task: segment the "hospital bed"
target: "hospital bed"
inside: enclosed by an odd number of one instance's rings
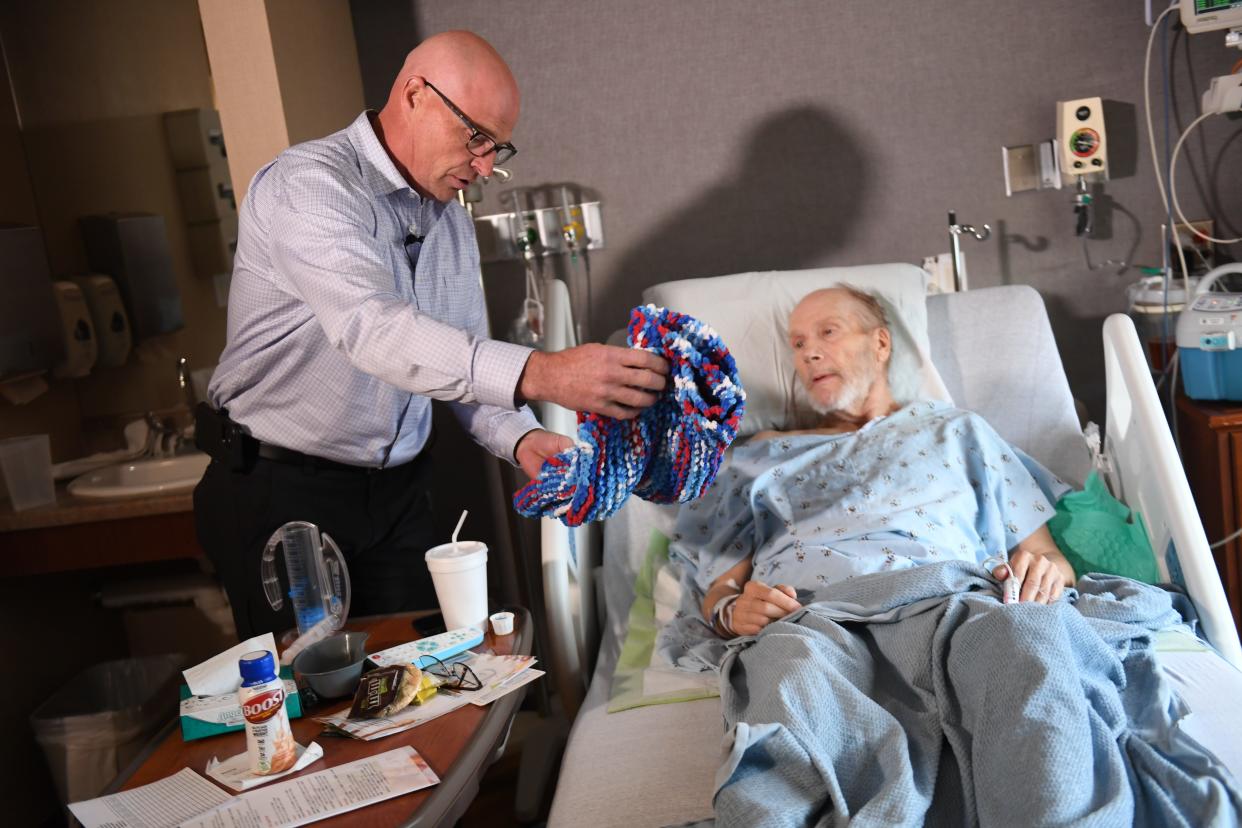
[[[610,689],[634,596],[633,584],[654,527],[670,535],[676,507],[661,507],[633,498],[603,526],[571,530],[552,520],[541,521],[542,563],[553,676],[568,714],[574,719],[549,820],[549,826],[670,825],[711,816],[714,779],[721,757],[722,718],[719,698],[638,707],[608,714]],[[1212,557],[1132,323],[1124,315],[1114,315],[1103,326],[1108,408],[1102,457],[1094,460],[1115,496],[1143,515],[1162,576],[1186,590],[1199,614],[1199,639],[1171,634],[1157,649],[1164,670],[1193,712],[1182,725],[1242,778],[1242,722],[1227,701],[1242,696],[1242,650]],[[1008,286],[926,297],[929,354],[956,406],[982,414],[1005,437],[1068,482],[1080,486],[1093,466],[1041,297],[1029,286]],[[868,284],[879,270],[922,272],[907,264],[751,275],[752,319],[765,322],[766,279],[774,286],[791,278]],[[565,290],[553,289],[548,304],[548,338],[553,348],[573,344]],[[674,304],[680,283],[649,289],[643,299],[695,314],[695,310]],[[571,411],[545,410],[545,425],[572,436],[577,428]],[[724,283],[710,278],[693,295],[697,304],[716,294]],[[730,327],[714,320],[710,310],[697,312],[730,342]],[[755,404],[755,387],[748,384],[749,404]],[[738,366],[745,383],[747,366]]]

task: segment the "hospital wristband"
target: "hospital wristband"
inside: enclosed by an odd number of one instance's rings
[[[731,636],[735,635],[732,625],[733,608],[736,600],[740,597],[740,593],[731,593],[718,600],[712,608],[710,620],[712,628],[723,630]]]

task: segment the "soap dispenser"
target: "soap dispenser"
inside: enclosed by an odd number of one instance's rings
[[[82,291],[75,283],[68,281],[53,282],[53,291],[60,314],[62,339],[64,346],[64,358],[53,367],[54,376],[64,378],[78,378],[86,376],[95,363],[97,356],[97,345],[89,308]]]
[[[132,346],[132,338],[129,322],[119,290],[115,282],[107,276],[98,274],[88,274],[83,276],[75,277],[74,281],[82,291],[89,309],[94,326],[98,350],[97,365],[104,367],[115,367],[123,365],[127,359]]]

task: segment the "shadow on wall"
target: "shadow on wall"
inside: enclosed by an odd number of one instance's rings
[[[652,233],[634,242],[595,299],[596,319],[602,318],[601,310],[636,305],[642,289],[664,281],[754,271],[802,268],[827,264],[831,253],[848,243],[866,200],[866,158],[860,142],[835,118],[821,107],[799,106],[768,118],[749,136],[742,159],[733,174],[680,207]]]
[[[357,49],[360,72],[362,78],[365,104],[369,108],[378,110],[385,104],[394,80],[408,52],[420,43],[422,38],[418,29],[414,2],[372,2],[368,0],[350,0],[351,16],[356,43],[366,47]]]

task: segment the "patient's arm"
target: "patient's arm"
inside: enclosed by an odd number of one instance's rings
[[[1046,525],[1041,527],[1009,551],[1009,564],[997,567],[993,573],[995,577],[1003,579],[1008,577],[1007,566],[1012,568],[1013,574],[1021,583],[1019,601],[1034,601],[1045,604],[1058,600],[1065,586],[1071,586],[1075,581],[1073,568],[1056,545]]]
[[[768,624],[801,607],[793,587],[786,585],[769,586],[751,578],[753,567],[752,559],[747,557],[715,580],[704,599],[702,606],[703,617],[711,623],[713,609],[720,600],[731,595],[737,595],[733,606],[731,627],[725,625],[722,619],[715,619],[714,630],[720,637],[730,638],[741,635],[754,635]]]

